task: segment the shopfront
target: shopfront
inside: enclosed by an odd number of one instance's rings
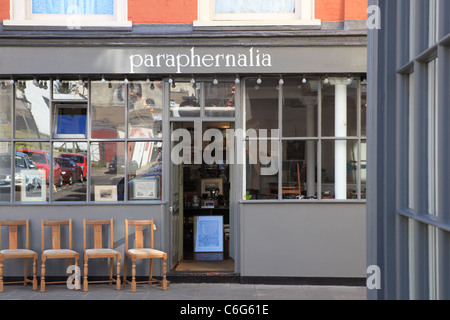
[[[1,169],[0,218],[4,220],[30,219],[32,248],[40,252],[40,220],[73,219],[73,250],[82,251],[82,219],[114,219],[114,245],[118,251],[124,248],[124,219],[155,219],[155,247],[168,253],[170,275],[193,273],[238,275],[244,281],[268,277],[327,278],[365,278],[365,171],[366,157],[365,46],[169,46],[63,46],[39,47],[14,46],[1,47],[0,128]],[[145,276],[149,266],[142,262],[137,269],[137,276]],[[102,267],[92,266],[93,274],[102,275]],[[61,265],[52,275],[59,276],[65,272]],[[155,273],[161,272],[156,264]]]

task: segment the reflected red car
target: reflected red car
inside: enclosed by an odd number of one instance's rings
[[[87,157],[85,154],[73,153],[61,153],[59,157],[65,158],[69,159],[73,161],[82,168],[83,174],[83,178],[86,179],[87,171],[87,165],[88,165],[87,161]]]
[[[16,151],[26,153],[30,159],[34,162],[39,169],[45,170],[46,182],[49,183],[49,178],[50,164],[51,162],[50,157],[50,153],[46,151],[42,150],[28,149],[19,149]],[[56,186],[61,186],[63,182],[63,179],[61,175],[61,169],[58,163],[53,161],[53,184],[58,185]]]
[[[71,160],[66,158],[59,157],[55,157],[54,160],[60,165],[61,169],[61,174],[63,178],[64,183],[68,183],[70,185],[74,183],[76,181],[84,181],[83,174],[81,167]]]

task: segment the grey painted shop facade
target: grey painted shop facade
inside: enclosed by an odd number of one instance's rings
[[[289,139],[306,149],[312,141],[315,165],[308,176],[316,182],[308,185],[312,192],[288,199],[283,194],[284,173],[276,176],[274,181],[278,184],[274,197],[266,196],[266,186],[258,176],[258,194],[248,198],[250,170],[236,161],[249,140],[236,141],[234,148],[235,164],[231,164],[228,171],[229,193],[229,255],[233,262],[232,273],[240,276],[243,281],[267,277],[283,278],[338,279],[365,278],[366,258],[365,177],[365,135],[360,132],[364,115],[355,107],[358,116],[354,122],[355,132],[343,136],[320,134],[325,128],[325,97],[320,93],[330,86],[334,102],[341,97],[333,87],[351,77],[356,103],[360,106],[366,70],[365,33],[346,34],[340,41],[336,32],[322,33],[322,44],[311,46],[311,37],[277,36],[243,37],[242,33],[236,34],[236,39],[228,39],[226,35],[206,41],[179,33],[171,39],[150,38],[139,35],[125,36],[119,32],[108,36],[84,33],[44,38],[42,32],[19,37],[2,35],[0,50],[0,78],[9,86],[14,86],[11,104],[17,104],[19,85],[27,90],[33,82],[47,81],[49,88],[49,108],[55,109],[58,102],[77,104],[69,99],[57,100],[54,89],[59,81],[74,83],[81,79],[86,89],[87,125],[85,138],[54,135],[54,110],[49,112],[50,133],[48,137],[22,138],[14,134],[0,138],[10,151],[22,144],[43,143],[54,157],[57,143],[81,141],[88,146],[88,173],[84,185],[85,195],[75,201],[59,201],[58,194],[49,186],[42,202],[20,202],[19,191],[11,191],[9,198],[0,203],[0,220],[15,220],[30,219],[31,232],[30,247],[40,253],[41,242],[40,220],[73,220],[73,250],[83,253],[83,220],[114,219],[114,247],[122,253],[124,248],[124,220],[155,219],[155,247],[168,253],[168,275],[176,275],[174,269],[183,256],[183,204],[180,169],[170,161],[173,144],[171,136],[176,127],[197,123],[205,125],[219,123],[235,129],[248,129],[248,94],[259,91],[253,85],[260,76],[263,84],[274,83],[273,99],[278,124],[283,125],[284,91],[290,83],[314,83],[316,112],[314,117],[315,133]],[[97,183],[93,176],[96,162],[93,145],[111,142],[125,146],[149,142],[161,146],[160,198],[133,201],[133,188],[125,183],[121,200],[109,202],[97,201],[92,192]],[[111,140],[103,136],[96,138],[90,133],[96,125],[92,120],[96,106],[95,95],[102,85],[107,86],[109,82],[122,85],[126,91],[123,117],[127,125],[131,121],[129,88],[137,83],[148,87],[150,82],[159,85],[161,114],[157,121],[162,125],[159,134],[151,137],[131,137],[130,131]],[[340,140],[348,141],[347,150],[357,150],[354,183],[341,186],[348,193],[342,198],[334,197],[333,181],[326,180],[324,170],[328,156],[325,150],[334,150]],[[229,83],[233,88],[234,113],[209,116],[205,103],[210,85],[216,77],[220,83]],[[174,114],[171,110],[175,85],[186,84],[202,89],[197,101],[201,101],[199,115]],[[52,262],[47,265],[47,276],[63,276],[66,263]],[[8,262],[5,268],[5,276],[22,274],[22,265]],[[89,268],[93,276],[104,276],[105,266],[94,264]],[[148,262],[137,264],[137,276],[145,276],[148,271]],[[284,170],[283,160],[277,160],[276,165],[280,173]],[[154,274],[161,275],[160,264],[156,262]],[[280,138],[280,145],[287,149],[288,142]],[[133,170],[127,165],[125,176]],[[13,118],[19,113],[13,110]]]

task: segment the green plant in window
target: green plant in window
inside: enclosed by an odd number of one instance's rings
[[[250,200],[252,197],[252,196],[248,190],[244,196],[245,201],[246,200]]]

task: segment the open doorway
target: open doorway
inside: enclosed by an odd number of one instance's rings
[[[233,213],[230,204],[232,200],[232,177],[233,165],[227,164],[226,129],[233,129],[233,123],[227,122],[177,122],[172,125],[172,130],[181,129],[190,136],[190,157],[181,154],[185,160],[190,159],[180,164],[176,171],[179,175],[179,186],[171,186],[177,196],[179,207],[179,239],[178,244],[179,260],[173,271],[180,272],[234,272],[234,263],[232,245],[232,227]],[[212,161],[207,158],[211,157],[215,159],[221,159],[224,161]],[[221,149],[213,147],[219,144],[223,145]],[[212,132],[211,140],[206,137]]]

